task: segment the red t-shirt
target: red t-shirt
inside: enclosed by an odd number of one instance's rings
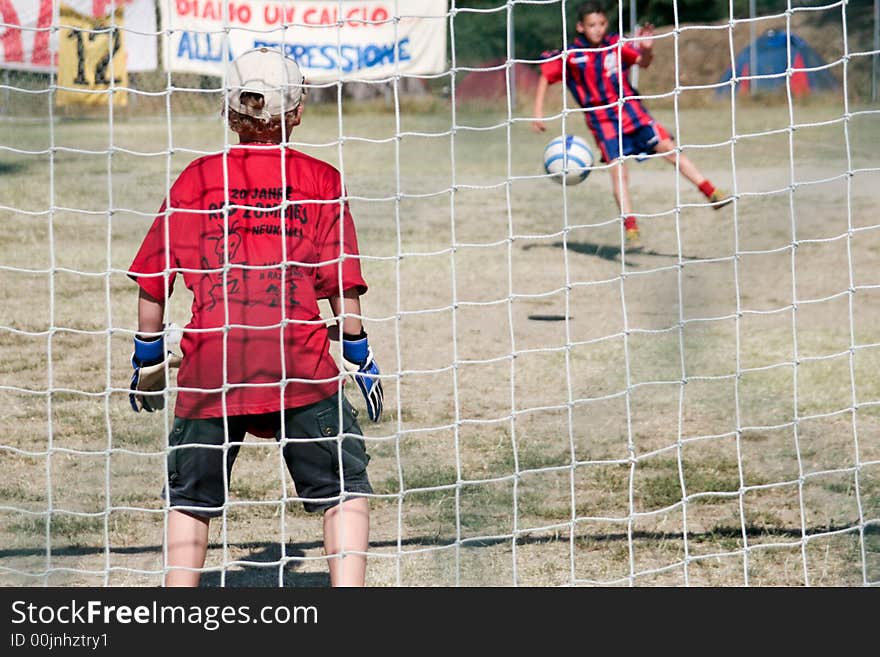
[[[184,357],[177,377],[178,391],[175,416],[191,418],[257,414],[306,405],[327,398],[339,389],[339,369],[329,351],[329,336],[317,302],[355,287],[362,294],[368,288],[362,277],[355,228],[347,203],[340,201],[343,194],[339,172],[329,164],[288,148],[266,145],[233,146],[227,155],[211,155],[195,160],[178,176],[130,267],[130,275],[152,298],[165,299],[165,277],[170,297],[178,273],[193,293],[192,316],[180,346]]]

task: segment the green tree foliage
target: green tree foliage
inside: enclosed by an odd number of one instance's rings
[[[575,34],[576,13],[581,0],[571,0],[539,4],[514,4],[512,9],[500,0],[462,0],[456,3],[449,49],[451,59],[453,46],[457,66],[466,66],[507,58],[509,54],[508,45],[508,22],[512,17],[513,25],[514,57],[518,59],[537,59],[542,51],[562,47],[565,32],[571,40]],[[728,7],[727,0],[677,0],[679,22],[712,21],[723,17]],[[673,3],[669,0],[642,0],[637,5],[639,23],[651,22],[658,26],[674,22]],[[621,14],[616,2],[607,2],[605,6],[614,32],[621,31]],[[622,27],[624,32],[629,32],[629,3],[623,2]]]
[[[519,60],[536,60],[544,50],[563,47],[565,32],[569,41],[575,36],[576,11],[582,0],[561,0],[544,4],[514,3],[510,9],[504,0],[450,0],[450,9],[455,10],[449,42],[449,58],[458,66],[476,66],[486,62],[504,60],[511,54]],[[659,27],[680,23],[711,23],[730,19],[730,4],[728,0],[635,0],[638,24],[652,23]],[[780,15],[790,7],[821,6],[830,4],[830,0],[755,0],[755,16]],[[630,0],[625,0],[621,5],[612,1],[604,2],[613,32],[630,33]],[[749,18],[750,0],[733,0],[733,19]],[[847,9],[851,14],[871,6],[874,0],[848,0]],[[509,54],[508,17],[513,21],[514,52]],[[826,19],[831,12],[821,12]]]

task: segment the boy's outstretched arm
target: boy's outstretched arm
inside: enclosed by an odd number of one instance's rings
[[[542,74],[539,78],[535,94],[533,114],[532,129],[537,132],[543,132],[547,129],[543,119],[543,112],[545,95],[549,84],[546,78]]]
[[[654,27],[651,23],[637,29],[636,37],[640,38],[638,45],[640,50],[640,54],[635,63],[637,65],[643,68],[647,68],[653,60],[653,43]]]

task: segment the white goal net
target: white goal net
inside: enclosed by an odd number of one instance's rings
[[[162,412],[133,414],[128,402],[132,339],[137,330],[137,286],[128,276],[133,257],[177,174],[194,158],[227,150],[237,141],[221,116],[224,80],[217,67],[246,43],[278,45],[298,59],[310,84],[302,122],[289,144],[340,169],[357,231],[364,277],[363,318],[385,387],[385,413],[370,423],[357,387],[345,387],[364,431],[372,486],[367,582],[371,586],[877,586],[880,576],[880,254],[876,3],[867,0],[607,3],[608,32],[637,48],[639,29],[654,24],[653,61],[627,71],[633,91],[599,109],[585,110],[566,83],[548,85],[543,110],[544,132],[535,132],[535,94],[549,62],[603,51],[579,48],[576,0],[325,0],[286,2],[263,0],[10,0],[0,3],[4,32],[0,84],[0,585],[157,586],[167,573],[167,450],[177,388],[172,376]],[[276,442],[248,435],[241,444],[222,514],[211,525],[202,586],[321,586],[329,583],[319,516],[304,512]],[[623,119],[638,100],[673,137],[672,165],[686,160],[733,202],[718,208],[659,154],[605,163],[590,127],[599,110]],[[559,185],[541,167],[544,145],[562,135],[580,135],[596,157],[584,182]],[[187,325],[192,297],[179,279],[165,321]],[[624,218],[638,221],[642,250],[625,250]],[[611,190],[625,176],[632,207],[623,213]]]

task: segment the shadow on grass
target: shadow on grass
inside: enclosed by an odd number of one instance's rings
[[[281,552],[279,544],[265,541],[253,541],[235,544],[236,549],[251,551],[235,561],[235,570],[226,570],[225,577],[219,572],[205,572],[201,578],[201,587],[278,587]],[[283,587],[330,587],[329,576],[326,572],[297,572],[300,565],[297,559],[305,558],[306,551],[322,548],[321,540],[286,544],[285,557],[294,559],[283,566]],[[425,547],[451,545],[455,543],[454,536],[416,536],[402,540],[370,541],[371,548],[406,546]],[[747,537],[773,537],[797,539],[803,538],[801,528],[774,528],[747,526],[745,533]],[[688,541],[725,538],[740,539],[743,534],[742,527],[714,527],[708,532],[687,532]],[[566,542],[570,540],[569,534],[560,532],[555,534],[522,534],[516,540],[517,545],[538,545],[546,543]],[[628,540],[630,536],[625,531],[616,533],[581,533],[574,536],[576,542],[614,543]],[[76,557],[106,553],[104,546],[72,546],[53,550],[53,557]],[[671,541],[684,539],[682,532],[654,532],[636,531],[631,534],[633,541]],[[460,540],[463,547],[476,548],[510,544],[513,537],[475,537]],[[135,554],[161,552],[162,545],[111,548],[111,552],[119,554]],[[820,527],[807,528],[807,535],[856,531],[851,525],[829,525]],[[0,558],[42,555],[44,551],[36,549],[0,549]],[[866,541],[873,545],[880,543],[880,525],[867,525],[864,530]],[[208,549],[222,549],[222,544],[212,543]]]
[[[18,173],[23,171],[27,168],[26,164],[19,162],[4,162],[0,161],[0,175],[6,175]]]
[[[550,244],[529,244],[522,246],[523,250],[529,250],[535,248],[555,248],[560,249],[565,248],[576,253],[600,258],[608,261],[619,262],[621,258],[621,247],[617,245],[570,241],[565,245],[561,240]],[[679,253],[666,253],[650,249],[644,248],[641,250],[627,255],[628,265],[635,268],[641,266],[636,262],[631,261],[632,257],[651,256],[679,259]],[[682,260],[700,260],[701,256],[692,256],[681,254]]]

